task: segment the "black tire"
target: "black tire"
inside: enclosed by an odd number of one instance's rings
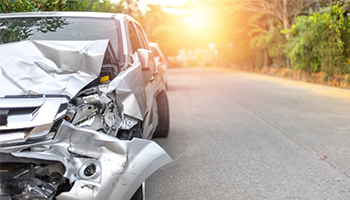
[[[163,138],[168,136],[169,132],[169,107],[168,100],[167,96],[165,92],[161,92],[157,97],[156,99],[157,101],[157,107],[159,119],[158,121],[158,125],[154,134],[153,135],[154,138]]]
[[[143,195],[143,187],[142,184],[134,194],[130,200],[144,200]]]

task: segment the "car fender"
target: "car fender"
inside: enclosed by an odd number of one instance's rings
[[[172,161],[169,155],[158,145],[154,141],[136,138],[132,140],[120,140],[114,137],[93,130],[77,127],[72,125],[68,122],[63,122],[55,138],[51,140],[39,143],[8,147],[4,147],[0,149],[1,155],[10,154],[18,160],[24,161],[24,160],[49,163],[50,162],[61,162],[65,168],[63,176],[67,178],[73,186],[68,192],[63,192],[55,198],[59,200],[83,199],[88,200],[114,199],[126,200],[130,199],[139,186],[155,171]],[[88,164],[92,164],[96,165],[96,172],[91,176],[85,176],[83,172]],[[30,147],[31,151],[24,151]]]

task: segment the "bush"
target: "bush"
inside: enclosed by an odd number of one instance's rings
[[[21,12],[45,11],[93,11],[100,12],[98,11],[107,12],[123,12],[122,1],[118,4],[114,4],[110,3],[110,0],[0,0],[1,5],[0,9],[0,13]]]
[[[348,60],[350,52],[348,38],[350,38],[350,20],[345,14],[346,11],[345,6],[336,5],[336,6],[329,7],[329,11],[322,13],[316,13],[309,16],[300,16],[296,18],[295,22],[290,31],[294,36],[288,41],[289,52],[288,55],[291,60],[294,69],[302,69],[308,71],[309,73],[322,71],[331,76],[335,74],[347,74],[350,72],[349,68],[350,66]]]

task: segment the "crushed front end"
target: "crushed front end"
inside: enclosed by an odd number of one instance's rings
[[[96,131],[78,127],[73,125],[66,121],[61,121],[60,125],[56,128],[55,135],[53,139],[35,143],[26,142],[20,145],[10,145],[3,143],[1,148],[0,195],[1,199],[13,199],[17,200],[30,199],[129,199],[146,178],[159,168],[159,167],[171,162],[171,158],[158,145],[151,141],[135,138],[131,141],[125,140],[120,140],[114,137]]]
[[[143,93],[139,86],[143,81],[135,81],[141,69],[134,67],[122,72],[117,71],[107,74],[111,79],[107,84],[102,82],[101,75],[114,67],[113,58],[107,58],[110,45],[108,40],[94,41],[65,42],[61,41],[28,41],[0,46],[0,51],[5,48],[9,53],[9,59],[0,56],[0,84],[7,87],[0,92],[0,200],[83,199],[87,200],[94,199],[130,199],[135,192],[152,173],[172,160],[164,150],[152,141],[135,138],[142,133],[139,126],[145,109],[141,101]],[[76,63],[76,70],[66,69],[66,63]],[[63,56],[58,58],[48,52],[55,52]],[[133,103],[125,109],[124,100]],[[123,96],[119,96],[119,90],[123,92]],[[26,59],[20,56],[26,54]],[[72,51],[67,53],[67,48]],[[42,53],[40,58],[38,52]]]

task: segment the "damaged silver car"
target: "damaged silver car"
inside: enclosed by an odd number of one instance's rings
[[[153,137],[167,137],[169,130],[169,109],[163,76],[157,69],[145,35],[139,24],[127,15],[103,13],[53,12],[46,13],[37,13],[5,14],[0,15],[0,183],[0,200],[51,199],[97,199],[101,200],[114,199],[144,199],[144,181],[156,170],[172,161],[168,154],[159,146],[150,140]]]

